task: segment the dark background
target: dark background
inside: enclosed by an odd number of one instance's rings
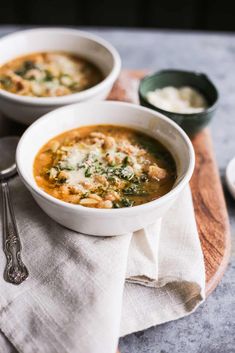
[[[0,0],[0,24],[46,25],[96,26],[129,27],[176,29],[230,31],[235,31],[235,0],[175,0],[171,1],[167,0],[120,0],[116,1],[108,0],[62,0]]]

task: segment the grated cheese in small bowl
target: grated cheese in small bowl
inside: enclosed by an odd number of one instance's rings
[[[152,91],[147,92],[147,98],[148,102],[157,107],[166,111],[177,113],[190,114],[194,113],[198,113],[204,111],[208,106],[207,102],[203,95],[192,87],[186,86],[178,88],[170,86],[166,86],[166,87]]]

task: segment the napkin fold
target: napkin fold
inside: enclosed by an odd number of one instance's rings
[[[23,258],[29,269],[30,274],[29,279],[19,286],[12,285],[0,278],[0,353],[14,353],[112,353],[116,352],[118,337],[155,325],[182,317],[194,311],[205,298],[205,272],[202,252],[196,226],[192,201],[189,186],[184,190],[174,205],[161,220],[137,232],[114,237],[95,237],[77,233],[64,228],[52,220],[38,207],[30,194],[22,184],[19,178],[15,178],[10,185],[19,230],[23,246]],[[2,252],[0,259],[0,273],[4,272],[5,260]]]

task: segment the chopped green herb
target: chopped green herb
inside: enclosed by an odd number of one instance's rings
[[[149,194],[145,191],[139,186],[135,184],[132,184],[132,185],[128,187],[123,190],[124,195],[142,196],[145,196]]]
[[[11,79],[7,77],[1,77],[0,79],[0,83],[2,83],[5,88],[8,89],[11,87],[12,83]]]
[[[87,166],[83,163],[79,164],[77,164],[77,169],[81,169],[86,167]]]
[[[53,80],[53,76],[50,71],[46,70],[45,69],[45,74],[44,81],[48,81],[46,82],[51,81]]]
[[[132,207],[134,203],[134,201],[127,198],[122,198],[121,201],[122,206],[125,207]]]
[[[123,160],[122,164],[125,166],[127,166],[129,162],[129,158],[127,155]]]
[[[119,176],[124,179],[126,180],[130,180],[134,177],[134,173],[133,173],[132,169],[131,169],[128,167],[123,167],[125,168],[121,168]]]
[[[91,171],[91,167],[88,167],[85,172],[85,177],[90,177],[92,175]]]
[[[29,60],[25,61],[24,61],[22,65],[19,69],[15,70],[15,74],[19,75],[20,76],[24,76],[27,72],[28,71],[32,69],[36,68],[36,66],[34,62]]]
[[[113,208],[120,208],[121,207],[120,203],[116,202],[113,202]]]
[[[72,166],[70,165],[69,165],[68,165],[62,169],[67,170],[71,171],[76,169]]]

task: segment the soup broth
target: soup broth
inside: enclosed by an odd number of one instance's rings
[[[109,125],[98,125],[81,127],[64,133],[54,138],[44,145],[36,156],[34,164],[34,177],[39,187],[49,194],[63,201],[88,207],[103,208],[119,208],[140,205],[159,198],[171,190],[176,179],[176,167],[175,162],[169,151],[157,140],[141,132],[125,127]]]
[[[47,97],[62,96],[82,91],[95,85],[102,81],[103,76],[100,70],[93,64],[85,59],[75,55],[62,52],[42,52],[23,56],[12,60],[0,67],[0,88],[16,94],[24,96]]]

